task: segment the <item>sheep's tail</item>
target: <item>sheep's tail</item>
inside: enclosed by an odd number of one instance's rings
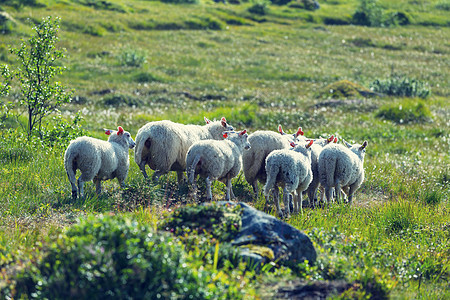
[[[274,166],[270,165],[266,165],[267,178],[266,183],[264,187],[264,193],[267,197],[269,194],[271,189],[275,187],[277,176],[280,171],[280,167],[277,165]]]
[[[78,155],[69,150],[72,149],[69,147],[66,152],[65,154],[64,161],[64,165],[68,178],[72,185],[75,184],[76,184],[76,176],[74,168],[74,161],[77,156]]]
[[[201,158],[201,155],[197,153],[193,160],[191,164],[187,166],[187,173],[188,179],[191,184],[194,184],[195,172],[196,167],[199,162]]]
[[[142,131],[139,135],[139,132],[136,138],[135,157],[135,161],[138,166],[140,166],[142,159],[142,153],[146,142],[150,137],[150,136],[149,132],[145,131]]]

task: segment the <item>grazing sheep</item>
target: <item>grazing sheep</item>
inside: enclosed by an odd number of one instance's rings
[[[286,149],[276,150],[270,153],[266,159],[266,165],[267,181],[264,188],[264,192],[267,204],[271,189],[273,192],[274,202],[279,216],[284,216],[280,207],[278,185],[284,188],[283,198],[288,217],[290,213],[289,202],[289,193],[296,191],[296,195],[294,195],[294,213],[298,213],[299,209],[302,209],[302,192],[306,190],[312,181],[311,158],[311,146],[313,142],[311,139],[305,146],[301,145],[296,146],[293,142],[290,144],[296,148],[290,149]]]
[[[265,161],[267,156],[274,150],[286,149],[290,149],[290,142],[302,136],[303,132],[300,127],[294,135],[285,134],[282,129],[281,125],[279,125],[279,131],[281,135],[272,131],[257,131],[249,135],[248,140],[251,146],[250,150],[243,153],[243,170],[246,181],[251,185],[256,196],[258,193],[258,187],[257,182],[259,181],[265,184],[266,180]]]
[[[96,192],[98,196],[101,192],[101,181],[111,179],[117,178],[121,187],[122,187],[128,173],[129,165],[128,149],[132,149],[136,145],[129,132],[125,131],[119,126],[117,131],[109,130],[105,130],[106,135],[110,135],[107,141],[97,139],[83,136],[71,141],[64,155],[64,165],[70,182],[72,187],[72,196],[75,200],[77,197],[76,172],[78,168],[82,172],[78,180],[78,186],[80,197],[82,197],[84,192],[84,182],[92,180],[96,186]]]
[[[186,125],[172,122],[167,120],[151,122],[140,128],[136,136],[135,161],[141,170],[145,178],[149,178],[144,167],[148,164],[151,169],[155,171],[153,175],[153,180],[157,181],[161,175],[168,173],[170,171],[176,171],[179,184],[183,179],[183,172],[186,168],[186,154],[190,146],[198,141],[207,139],[222,140],[224,131],[232,131],[233,127],[229,125],[224,117],[219,121],[211,121],[204,117],[206,125],[202,126],[198,125]]]
[[[212,201],[211,183],[215,180],[223,181],[226,185],[226,200],[230,200],[232,194],[231,179],[237,176],[242,166],[242,154],[244,149],[247,150],[251,147],[248,141],[248,134],[244,130],[238,133],[234,132],[228,132],[224,134],[225,140],[220,141],[212,140],[205,140],[194,143],[189,149],[186,156],[186,163],[189,182],[193,185],[194,190],[197,190],[194,181],[196,173],[206,178],[207,194],[207,199]]]
[[[360,186],[364,179],[364,170],[363,166],[365,150],[369,142],[365,141],[362,145],[358,144],[352,145],[344,141],[344,142],[347,147],[339,144],[329,144],[323,148],[319,156],[319,179],[321,184],[325,190],[325,195],[329,204],[332,199],[333,186],[335,188],[336,192],[336,198],[339,203],[340,193],[339,191],[349,189],[347,194],[349,203],[352,203],[353,194]]]

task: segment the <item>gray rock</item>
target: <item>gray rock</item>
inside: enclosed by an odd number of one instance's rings
[[[223,204],[228,203],[234,205],[238,204],[243,208],[242,223],[241,229],[234,238],[232,242],[232,246],[238,246],[242,248],[242,255],[247,258],[255,257],[256,263],[260,261],[256,258],[258,254],[253,253],[247,249],[244,245],[260,246],[268,248],[273,251],[274,260],[284,264],[293,264],[300,263],[307,260],[311,263],[315,263],[317,255],[312,243],[308,236],[292,226],[274,217],[253,208],[244,203],[222,202],[218,202]],[[268,258],[258,255],[262,258],[260,262],[268,262]]]

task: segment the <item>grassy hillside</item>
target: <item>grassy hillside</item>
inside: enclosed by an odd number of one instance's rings
[[[116,128],[119,124],[134,135],[141,126],[150,121],[168,119],[178,122],[202,124],[204,116],[217,119],[223,116],[237,129],[247,128],[250,133],[258,129],[275,130],[280,123],[288,132],[302,126],[306,136],[317,137],[332,134],[350,141],[369,141],[365,163],[366,179],[351,206],[337,204],[325,209],[304,209],[302,214],[286,221],[310,235],[319,253],[319,261],[314,267],[302,266],[296,269],[253,275],[244,289],[249,296],[274,297],[264,286],[278,287],[281,277],[310,281],[340,279],[363,282],[375,278],[376,286],[388,290],[393,298],[443,299],[450,296],[448,286],[450,275],[449,186],[450,52],[449,1],[377,1],[384,26],[372,27],[357,25],[354,16],[361,2],[349,0],[321,1],[319,10],[304,10],[304,0],[284,5],[268,5],[264,15],[248,12],[254,3],[227,4],[204,1],[194,4],[174,4],[155,1],[126,1],[40,0],[23,2],[11,0],[0,2],[1,8],[15,21],[2,21],[3,32],[0,36],[0,64],[7,64],[13,69],[18,66],[15,56],[9,53],[8,46],[17,47],[33,33],[31,24],[50,16],[62,18],[58,47],[67,48],[66,57],[61,63],[68,69],[57,79],[75,91],[73,102],[61,108],[61,116],[70,122],[79,110],[83,118],[80,132],[104,139],[102,128]],[[0,263],[4,281],[15,268],[16,257],[41,249],[35,244],[46,236],[54,236],[81,216],[103,213],[123,214],[130,211],[143,223],[156,222],[164,212],[191,201],[186,194],[187,187],[177,188],[174,173],[163,177],[159,184],[145,182],[130,151],[130,170],[126,189],[120,190],[116,181],[104,182],[106,193],[97,199],[92,183],[86,184],[87,199],[72,201],[70,186],[63,167],[63,154],[68,141],[64,140],[55,147],[27,141],[18,122],[24,122],[24,117],[14,118],[1,111],[0,122],[3,133],[0,137]],[[394,80],[396,76],[422,82],[432,95],[424,98],[399,96],[365,97],[357,92],[335,99],[345,91],[334,84],[338,82],[359,84],[365,90],[374,86],[374,81]],[[262,210],[265,200],[261,194],[254,200],[249,186],[241,175],[232,182],[238,199]],[[15,102],[20,98],[19,86],[16,80],[9,96],[0,98],[0,103]],[[224,184],[216,183],[212,189],[215,200],[224,199]],[[392,15],[405,15],[408,25],[393,24]],[[59,122],[49,117],[48,131]]]

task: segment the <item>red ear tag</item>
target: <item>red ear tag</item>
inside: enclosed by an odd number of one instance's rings
[[[226,133],[224,133],[223,136],[225,139],[228,138],[228,134]]]
[[[290,142],[290,146],[294,148],[295,148],[296,144],[294,142]]]
[[[308,144],[307,143],[306,148],[308,148],[312,146],[313,142],[313,140],[310,140]]]
[[[334,135],[333,135],[331,136],[327,139],[327,141],[328,143],[333,142],[334,138]]]
[[[206,124],[209,124],[211,122],[208,118],[204,117],[204,122],[205,120]]]
[[[240,132],[239,135],[243,135],[247,133],[246,132],[248,131],[244,130]]]
[[[282,129],[282,126],[280,125],[279,124],[278,129],[279,133],[283,135],[284,133]]]
[[[104,129],[105,130],[105,134],[108,135],[110,135],[112,132],[112,130]]]
[[[226,117],[222,117],[221,121],[226,122],[227,122],[225,118]]]
[[[334,143],[337,143],[338,142],[338,138],[336,136],[334,139]]]
[[[304,133],[305,132],[303,132],[301,127],[299,127],[297,132],[296,135],[297,136],[302,135],[303,137]]]

